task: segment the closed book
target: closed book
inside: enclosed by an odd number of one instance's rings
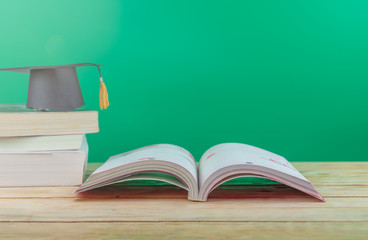
[[[88,146],[85,136],[80,149],[76,150],[50,151],[31,152],[11,153],[0,153],[0,187],[15,187],[38,186],[73,186],[80,185],[84,178],[88,156]]]
[[[0,153],[10,153],[33,152],[46,151],[69,150],[76,150],[81,148],[84,136],[83,134],[77,134],[73,135],[58,135],[46,136],[48,135],[40,136],[13,137],[0,137]]]
[[[94,111],[81,109],[79,110],[68,112],[46,111],[38,111],[34,109],[29,109],[24,106],[26,105],[12,104],[0,104],[0,137],[30,136],[41,135],[54,135],[77,134],[94,133],[99,131],[98,120],[98,112]]]

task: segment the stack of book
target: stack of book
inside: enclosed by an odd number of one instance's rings
[[[80,110],[68,112],[40,111],[28,109],[23,105],[0,105],[0,187],[29,186],[72,186],[79,185],[83,182],[88,158],[88,146],[85,134],[98,132],[98,111]]]

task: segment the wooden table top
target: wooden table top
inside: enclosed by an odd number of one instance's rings
[[[327,202],[323,203],[298,191],[283,185],[224,185],[214,191],[207,202],[192,202],[187,200],[187,192],[176,187],[168,185],[152,186],[138,186],[126,185],[115,187],[107,187],[92,191],[78,197],[72,193],[77,187],[39,187],[17,188],[0,188],[0,239],[201,239],[368,239],[368,162],[294,162],[293,165],[307,178],[325,198]],[[89,164],[89,172],[96,168],[97,164]]]

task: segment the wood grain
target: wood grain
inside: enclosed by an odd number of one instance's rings
[[[222,185],[211,194],[208,202],[193,202],[186,200],[187,192],[171,185],[148,186],[135,186],[130,183],[97,189],[80,195],[72,194],[76,187],[56,187],[0,188],[0,239],[173,239],[368,239],[368,162],[341,162],[305,163],[297,162],[292,164],[303,173],[325,197],[327,202],[323,203],[303,193],[286,186],[277,184],[255,185]],[[89,174],[98,167],[101,163],[89,164]]]
[[[103,199],[22,199],[2,199],[0,209],[0,221],[368,221],[368,203],[367,198],[331,198],[325,204],[309,197],[291,199],[287,198],[265,198],[233,199],[229,198],[217,199],[211,199],[207,202],[192,202],[185,199]]]
[[[307,162],[293,162],[292,164],[309,180],[311,181],[313,185],[353,185],[368,186],[368,162]]]
[[[87,198],[102,199],[125,198],[187,198],[187,191],[175,186],[169,185],[154,186],[150,185],[146,186],[139,186],[123,184],[119,186],[109,186],[82,193],[77,195],[73,193],[78,187],[52,187],[0,188],[0,199],[9,198]],[[252,186],[230,185],[225,185],[217,188],[210,194],[210,198],[291,198],[306,197],[306,194],[287,186],[281,185],[262,185]],[[368,187],[364,186],[333,186],[319,185],[315,188],[327,199],[333,197],[368,197]]]
[[[28,223],[0,223],[0,239],[35,239],[39,240],[48,239],[62,239],[66,240],[83,239],[128,239],[165,240],[200,239],[223,240],[239,239],[270,240],[280,239],[285,240],[301,240],[306,239],[333,240],[356,240],[360,239],[364,240],[368,239],[368,222],[349,223],[349,222],[340,223],[336,222],[288,222],[284,223],[266,222],[222,222],[218,223],[210,222],[147,222],[139,223],[135,222],[125,223],[117,223],[113,222],[105,223],[34,223],[30,222]]]

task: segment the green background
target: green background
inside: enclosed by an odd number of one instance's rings
[[[81,1],[1,0],[0,15],[0,68],[90,62],[104,64],[102,71],[109,93],[111,105],[108,110],[100,112],[100,133],[88,135],[90,147],[90,161],[104,161],[111,155],[154,143],[173,143],[188,149],[197,159],[210,146],[224,142],[242,142],[261,147],[284,156],[291,161],[357,161],[368,160],[367,142],[368,128],[368,70],[368,1],[310,1],[277,1],[273,0],[249,1],[184,1],[162,0],[99,1],[95,0]],[[0,103],[25,103],[27,95],[28,76],[16,73],[0,72]],[[93,68],[80,68],[78,72],[87,108],[97,110],[99,85],[97,69]]]

